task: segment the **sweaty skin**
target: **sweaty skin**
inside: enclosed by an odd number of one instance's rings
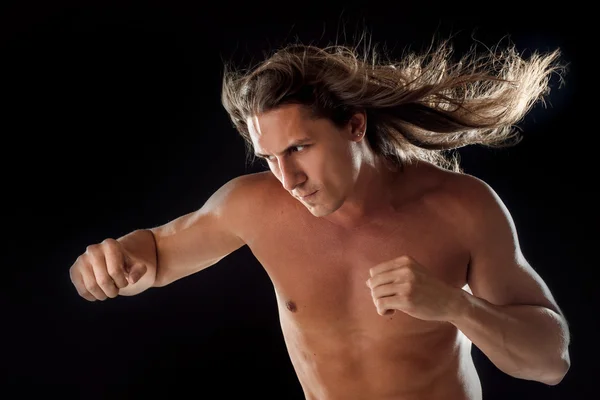
[[[337,226],[321,218],[315,218],[306,207],[291,196],[271,173],[260,173],[252,176],[254,189],[244,195],[249,203],[263,206],[239,222],[238,233],[264,267],[273,283],[279,307],[281,326],[287,348],[307,400],[350,400],[355,399],[384,400],[481,400],[481,385],[471,357],[471,342],[450,323],[422,321],[400,312],[384,316],[378,314],[365,281],[369,278],[369,269],[377,264],[404,254],[410,255],[448,284],[469,291],[466,279],[469,254],[457,234],[461,220],[458,209],[450,202],[452,183],[459,176],[422,162],[403,174],[394,208],[372,218],[370,222],[355,229]],[[318,194],[312,202],[319,202]]]

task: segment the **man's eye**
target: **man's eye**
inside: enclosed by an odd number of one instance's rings
[[[305,150],[303,149],[309,146],[307,145],[298,145],[300,146],[296,146],[290,149],[289,152],[291,153]],[[262,158],[265,160],[266,161],[274,161],[273,156],[267,156]]]
[[[290,150],[290,152],[294,152],[303,151],[304,149],[305,148],[309,146],[310,145],[298,145],[300,146],[296,146]]]

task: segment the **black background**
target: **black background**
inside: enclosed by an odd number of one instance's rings
[[[516,148],[500,150],[465,148],[460,151],[465,171],[485,180],[499,193],[513,215],[525,255],[550,288],[572,326],[571,369],[561,384],[553,387],[504,375],[475,347],[472,352],[483,384],[484,399],[587,399],[597,368],[592,364],[598,312],[593,275],[598,264],[592,253],[596,244],[594,140],[593,113],[584,112],[583,94],[594,82],[583,74],[584,60],[593,50],[582,33],[587,12],[571,3],[547,11],[544,5],[530,5],[533,12],[524,15],[520,4],[370,3],[366,6],[315,3],[258,3],[22,1],[3,5],[0,23],[2,66],[2,161],[5,222],[1,301],[3,320],[2,380],[20,390],[22,395],[38,389],[84,398],[144,398],[166,387],[169,398],[235,399],[243,396],[273,399],[304,399],[281,337],[273,289],[267,275],[245,246],[211,268],[170,285],[135,296],[91,303],[79,298],[69,279],[68,268],[87,245],[140,228],[155,226],[199,207],[226,180],[261,168],[245,163],[243,142],[231,125],[220,101],[222,60],[252,61],[289,40],[326,44],[341,36],[343,26],[349,42],[366,27],[375,43],[385,43],[389,54],[399,56],[407,46],[416,50],[426,47],[432,38],[452,36],[457,52],[464,51],[474,38],[489,46],[508,38],[523,51],[561,49],[568,68],[563,88],[555,81],[546,107],[538,104],[520,125],[526,139]]]

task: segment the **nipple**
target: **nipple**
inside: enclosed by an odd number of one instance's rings
[[[286,303],[286,307],[289,311],[293,312],[296,312],[297,308],[296,304],[292,301],[287,301]]]

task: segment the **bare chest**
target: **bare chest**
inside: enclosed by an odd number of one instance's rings
[[[383,318],[378,315],[369,290],[365,283],[370,276],[369,270],[373,267],[404,255],[410,256],[444,282],[459,288],[465,286],[469,254],[453,234],[452,227],[433,213],[423,210],[414,210],[410,213],[398,214],[382,223],[349,232],[300,218],[295,224],[291,214],[286,223],[268,223],[249,247],[255,256],[264,267],[274,285],[278,301],[280,316],[283,321],[294,325],[305,333],[339,333],[342,329],[345,333],[369,336],[369,332],[376,332],[379,338],[389,333],[390,337],[396,336],[401,332],[406,334],[423,332],[435,329],[439,324],[416,319],[402,313],[396,313],[393,317]]]

